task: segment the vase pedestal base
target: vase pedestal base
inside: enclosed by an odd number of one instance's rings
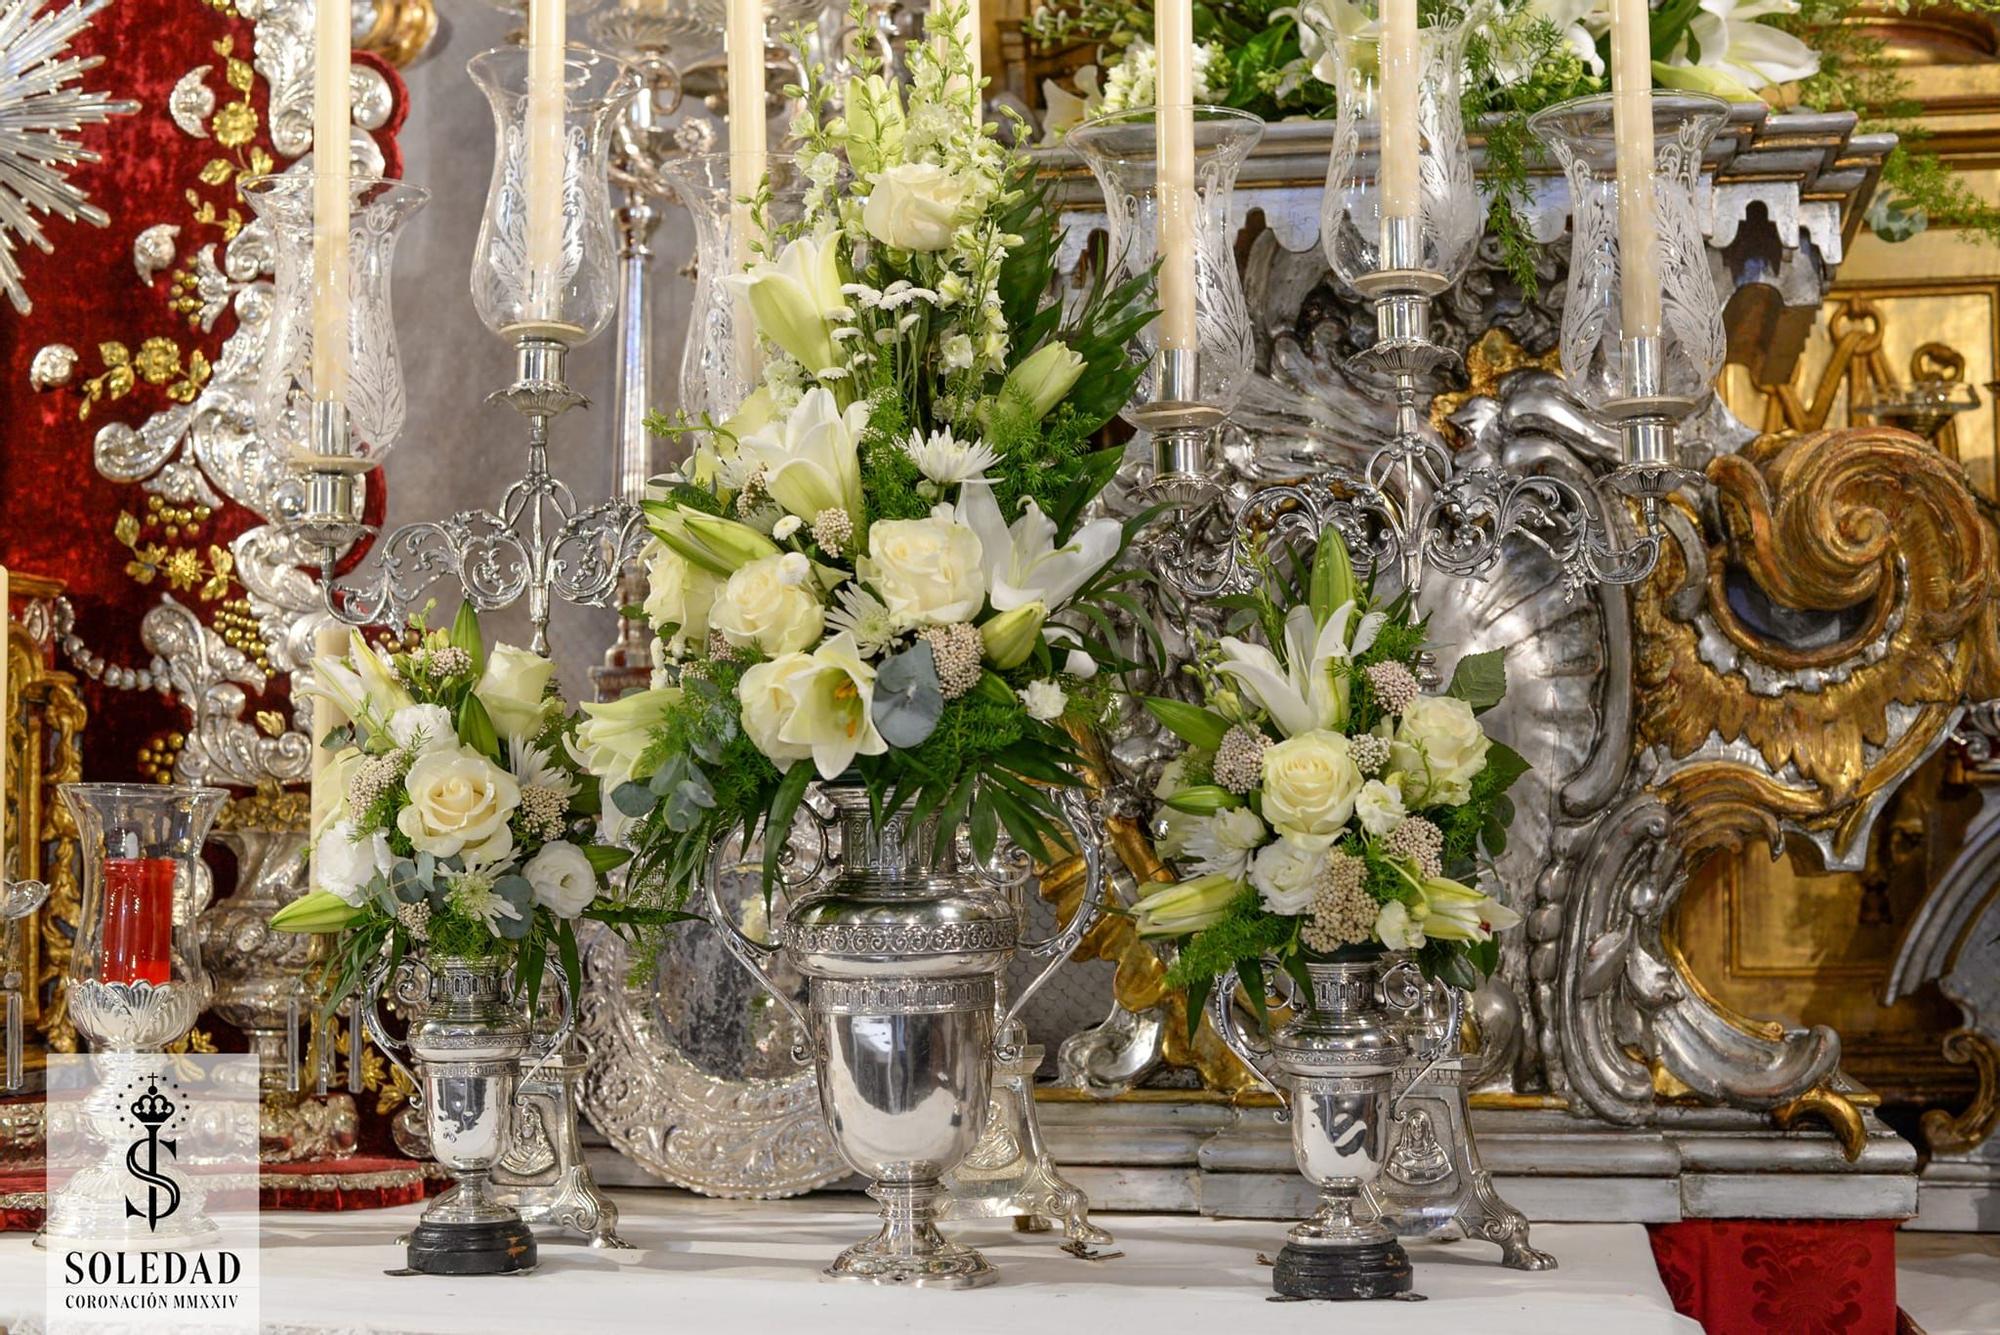
[[[1317,1245],[1288,1242],[1277,1256],[1273,1284],[1275,1292],[1283,1298],[1341,1301],[1390,1299],[1409,1292],[1413,1281],[1412,1265],[1400,1244],[1392,1239],[1368,1243],[1339,1245]]]
[[[935,1180],[923,1183],[875,1183],[868,1192],[882,1204],[882,1227],[876,1236],[847,1248],[823,1274],[828,1281],[865,1283],[882,1286],[966,1289],[986,1286],[997,1281],[998,1273],[977,1249],[946,1239],[935,1226],[942,1189]]]
[[[422,1274],[464,1276],[517,1273],[534,1269],[539,1260],[534,1236],[525,1222],[517,1219],[465,1224],[436,1224],[420,1221],[408,1236],[407,1257],[409,1270]]]

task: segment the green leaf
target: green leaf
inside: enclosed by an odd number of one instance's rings
[[[1311,573],[1309,602],[1317,625],[1324,626],[1337,608],[1355,597],[1355,577],[1351,558],[1345,543],[1336,529],[1329,526],[1322,530]]]
[[[461,603],[448,634],[450,644],[465,651],[472,660],[472,676],[475,681],[483,674],[486,658],[485,644],[477,612],[468,598]]]
[[[1477,990],[1483,979],[1463,950],[1451,949],[1438,962],[1437,976],[1445,982],[1466,991]]]
[[[998,827],[998,817],[987,791],[983,790],[972,806],[969,833],[972,848],[975,858],[982,863],[990,861],[997,841]]]
[[[1146,696],[1142,701],[1146,709],[1164,726],[1190,744],[1208,750],[1216,750],[1231,725],[1223,717],[1201,707],[1168,697]]]
[[[611,804],[622,814],[631,818],[642,818],[652,811],[659,801],[659,796],[648,785],[629,781],[616,786],[610,795]]]
[[[500,742],[494,725],[485,707],[476,694],[469,691],[459,705],[456,723],[459,740],[496,763],[501,759]]]
[[[1268,1033],[1272,1027],[1263,964],[1260,959],[1246,959],[1235,962],[1242,988],[1248,999],[1264,1030]]]
[[[794,761],[785,772],[771,801],[763,835],[763,887],[767,899],[774,892],[778,879],[778,870],[796,811],[815,772],[813,764],[808,760]]]
[[[1208,999],[1214,988],[1215,980],[1212,976],[1202,975],[1190,981],[1185,994],[1187,1040],[1190,1045],[1195,1042],[1202,1022]]]
[[[1505,792],[1524,774],[1532,768],[1525,758],[1503,743],[1494,740],[1488,749],[1485,769],[1480,776],[1486,789],[1496,796]]]
[[[630,850],[606,845],[585,845],[582,850],[597,875],[602,876],[630,861],[633,855]]]
[[[1498,649],[1465,656],[1459,660],[1446,694],[1467,702],[1475,713],[1481,713],[1499,703],[1507,691],[1504,664],[1505,649]]]
[[[570,991],[571,1004],[575,1005],[581,997],[581,977],[580,954],[574,932],[573,921],[559,920],[557,939],[560,963]]]

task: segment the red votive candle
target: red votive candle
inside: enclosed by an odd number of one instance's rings
[[[176,863],[172,858],[107,858],[105,865],[104,939],[101,982],[167,984],[171,977],[170,950]]]

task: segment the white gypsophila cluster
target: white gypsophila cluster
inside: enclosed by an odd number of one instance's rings
[[[844,509],[828,508],[820,511],[814,516],[810,528],[813,541],[825,553],[836,556],[846,554],[854,533],[853,521]]]
[[[1308,917],[1301,929],[1301,937],[1309,948],[1322,953],[1330,953],[1345,945],[1366,943],[1372,938],[1379,907],[1365,889],[1366,865],[1362,859],[1336,851],[1330,856],[1317,888]]]
[[[519,819],[522,832],[529,837],[544,841],[551,841],[561,838],[566,829],[566,820],[570,795],[556,788],[530,784],[520,789]]]
[[[1394,661],[1385,661],[1369,666],[1364,672],[1382,709],[1389,714],[1401,714],[1417,697],[1420,690],[1417,680],[1405,664]]]
[[[359,764],[350,778],[347,790],[348,810],[358,815],[371,809],[380,798],[394,789],[401,781],[411,757],[400,749],[383,755],[368,757]]]
[[[396,910],[396,917],[413,939],[419,942],[428,941],[428,927],[432,910],[427,900],[419,900],[412,903],[400,903]]]

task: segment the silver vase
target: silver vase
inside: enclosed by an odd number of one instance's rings
[[[1283,1297],[1347,1300],[1391,1297],[1409,1291],[1413,1278],[1408,1257],[1367,1196],[1383,1170],[1395,1107],[1397,1074],[1411,1054],[1383,1005],[1383,974],[1415,966],[1357,954],[1353,959],[1305,963],[1311,996],[1296,998],[1300,1012],[1277,1031],[1268,1045],[1250,1039],[1238,1022],[1234,998],[1239,979],[1233,969],[1219,979],[1210,1002],[1210,1016],[1223,1040],[1283,1102],[1278,1117],[1289,1121],[1299,1170],[1322,1192],[1320,1209],[1292,1229],[1275,1267],[1273,1287]]]
[[[997,1273],[977,1250],[945,1239],[935,1226],[944,1192],[942,1181],[979,1141],[988,1115],[994,1060],[1017,1056],[996,1048],[995,1035],[1015,1032],[1020,1007],[1062,963],[1094,919],[1101,891],[1102,863],[1094,807],[1079,791],[1058,794],[1064,816],[1084,856],[1089,889],[1068,927],[1045,942],[1021,943],[1019,910],[1010,896],[960,868],[954,838],[939,839],[936,819],[913,824],[904,812],[876,824],[865,789],[838,784],[825,789],[836,810],[841,860],[840,873],[792,902],[774,947],[744,936],[722,909],[709,876],[711,913],[733,955],[789,1010],[809,1039],[793,1056],[815,1064],[823,1109],[840,1152],[882,1206],[878,1234],[845,1250],[825,1274],[834,1279],[889,1285],[970,1288],[992,1283]],[[1050,963],[996,1020],[996,984],[1018,948],[1050,957]],[[764,973],[764,961],[779,955],[810,983],[807,1015]]]
[[[411,1080],[424,1112],[431,1154],[455,1179],[455,1185],[430,1204],[411,1233],[407,1247],[408,1269],[418,1273],[464,1275],[513,1273],[532,1269],[538,1261],[534,1236],[517,1211],[492,1195],[491,1175],[511,1144],[514,1108],[522,1061],[534,1044],[530,1017],[509,992],[510,959],[441,956],[405,960],[392,979],[379,972],[371,982],[369,997],[382,997],[384,981],[411,1016],[406,1040],[399,1044],[384,1030],[376,1005],[363,1006],[370,1038]],[[567,1037],[568,1006],[557,1045]],[[412,1073],[400,1053],[407,1052],[416,1069]]]

